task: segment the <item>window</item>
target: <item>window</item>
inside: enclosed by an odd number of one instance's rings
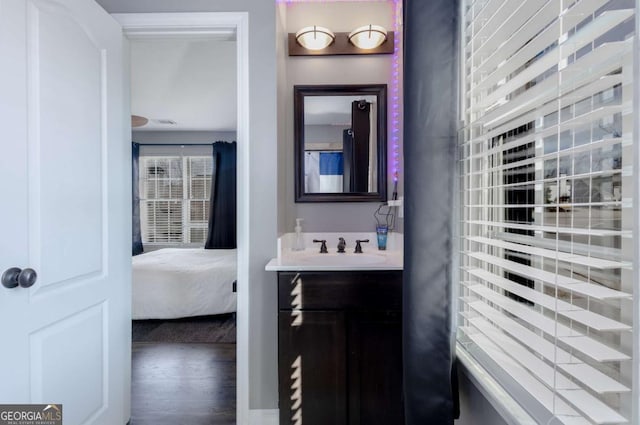
[[[638,211],[632,207],[636,178],[632,166],[634,153],[633,56],[635,1],[573,0],[525,1],[467,0],[463,12],[463,77],[462,110],[464,125],[460,135],[460,269],[458,341],[540,424],[632,424],[632,407],[638,400],[638,387],[633,378],[634,359],[634,307],[638,296],[634,278],[633,224]]]
[[[184,152],[171,155],[147,155],[140,153],[140,211],[143,243],[175,245],[184,244],[204,244],[206,240],[210,207],[209,203],[213,166],[212,155],[189,155]]]

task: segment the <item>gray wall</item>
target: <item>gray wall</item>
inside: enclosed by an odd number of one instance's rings
[[[251,174],[249,184],[250,235],[249,252],[249,293],[250,305],[247,317],[250,331],[249,362],[249,408],[254,409],[277,409],[277,368],[276,281],[275,274],[263,270],[268,260],[276,255],[277,221],[276,213],[277,189],[277,172],[274,166],[277,162],[276,66],[275,17],[276,1],[258,0],[98,0],[109,13],[190,12],[249,12],[249,95],[250,99],[249,136],[251,140],[250,163]]]
[[[337,143],[342,144],[343,138],[343,131],[349,128],[349,125],[343,127],[335,125],[328,125],[305,125],[305,143],[324,143],[322,144]]]
[[[277,178],[279,190],[277,192],[278,199],[277,228],[279,234],[285,233],[287,223],[286,216],[286,208],[289,197],[287,192],[290,188],[285,184],[288,177],[287,167],[289,163],[293,161],[293,154],[288,151],[286,143],[290,121],[284,119],[288,111],[288,107],[287,96],[294,96],[288,92],[287,75],[287,46],[285,40],[287,36],[286,19],[286,15],[288,7],[285,3],[278,3],[276,11],[276,36],[277,90],[278,94],[277,107],[278,114],[277,133],[278,142],[277,155]]]
[[[484,396],[469,379],[463,369],[461,369],[459,375],[460,411],[460,419],[455,421],[455,425],[507,425],[507,423],[498,413]]]
[[[226,141],[230,142],[236,140],[236,133],[228,131],[132,131],[132,138],[133,142],[143,144],[147,143],[170,144],[177,144],[181,143],[190,144],[209,144],[218,141]]]
[[[389,30],[393,29],[393,2],[360,3],[356,2],[315,2],[294,4],[280,7],[280,21],[281,29],[278,35],[278,49],[282,49],[278,55],[279,77],[279,96],[283,98],[281,108],[283,112],[279,117],[280,123],[286,126],[279,131],[279,156],[280,160],[279,187],[286,190],[279,200],[278,233],[293,232],[296,217],[304,218],[303,229],[308,232],[349,231],[373,231],[375,227],[374,213],[380,203],[294,203],[293,86],[311,84],[376,84],[385,83],[389,85],[388,100],[391,105],[392,55],[301,57],[287,57],[287,32],[295,32],[304,26],[315,25],[325,26],[336,32],[348,32],[359,26],[373,22],[383,25]],[[391,166],[389,165],[388,182],[388,194],[390,199],[392,191]],[[391,138],[389,137],[388,164],[391,160]],[[402,169],[401,165],[399,191],[402,196]],[[387,114],[389,134],[391,130],[391,114]],[[402,220],[398,219],[396,228],[402,231]]]

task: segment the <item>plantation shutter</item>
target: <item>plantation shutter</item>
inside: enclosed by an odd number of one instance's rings
[[[211,145],[195,146],[168,145],[164,146],[152,145],[141,145],[140,164],[140,208],[142,237],[143,243],[165,245],[204,244],[207,235],[213,162]]]
[[[141,209],[142,235],[143,243],[183,243],[183,208],[184,186],[182,160],[181,156],[167,156],[157,157],[140,157],[140,162],[144,171],[144,177],[141,183]]]

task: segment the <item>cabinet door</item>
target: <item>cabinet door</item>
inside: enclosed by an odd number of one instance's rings
[[[339,425],[346,424],[346,326],[344,313],[333,311],[279,311],[279,375],[280,425],[292,424],[317,425]]]
[[[400,312],[365,312],[348,315],[348,369],[349,425],[400,425],[404,423],[404,415],[402,377],[402,325]]]

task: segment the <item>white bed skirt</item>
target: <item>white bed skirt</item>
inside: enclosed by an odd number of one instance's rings
[[[227,313],[236,311],[236,296],[231,287],[237,276],[236,249],[228,250],[218,249],[212,250],[198,249],[166,248],[133,257],[132,294],[132,319],[172,319],[184,317]]]

